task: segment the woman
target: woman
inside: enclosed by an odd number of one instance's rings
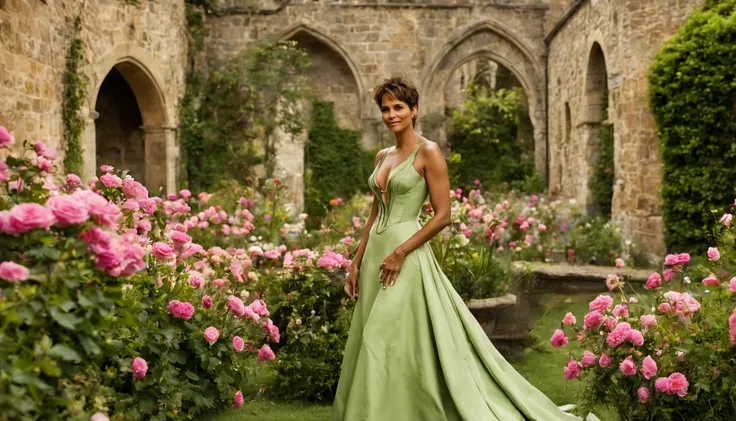
[[[332,421],[440,421],[579,420],[575,416],[565,413],[515,371],[496,350],[443,273],[427,242],[450,223],[449,182],[445,160],[438,145],[417,134],[413,128],[418,112],[418,92],[411,82],[394,76],[375,89],[375,100],[381,110],[383,121],[396,138],[396,145],[379,152],[376,157],[375,168],[368,181],[375,198],[345,285],[346,294],[357,300],[332,413]],[[435,215],[423,227],[416,221],[428,193]]]

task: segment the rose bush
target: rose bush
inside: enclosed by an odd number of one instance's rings
[[[70,174],[57,186],[52,174],[55,151],[39,142],[25,142],[22,156],[9,156],[0,166],[0,404],[0,414],[6,419],[85,419],[108,416],[112,420],[151,419],[188,419],[208,409],[233,404],[247,380],[246,366],[250,359],[271,360],[275,356],[267,343],[278,341],[278,330],[272,325],[266,303],[253,297],[242,313],[235,313],[229,302],[247,297],[255,281],[242,274],[256,256],[244,249],[205,248],[191,240],[197,229],[181,223],[181,219],[191,220],[187,191],[166,200],[150,196],[146,188],[125,173],[103,166],[104,175],[84,189],[78,176]],[[237,221],[236,227],[247,230],[245,222]]]
[[[583,378],[588,385],[580,403],[586,411],[605,404],[616,408],[621,419],[633,420],[730,419],[736,408],[736,393],[733,388],[736,369],[736,279],[733,275],[736,268],[736,231],[729,224],[730,219],[726,213],[719,229],[719,245],[709,250],[702,264],[692,266],[691,256],[686,253],[666,255],[662,273],[654,272],[644,286],[649,294],[626,294],[625,278],[618,274],[610,274],[605,282],[614,295],[601,295],[590,303],[588,313],[582,317],[566,318],[550,340],[554,347],[564,346],[568,340],[565,332],[579,341],[585,350],[582,358],[572,355],[562,373],[569,379]]]

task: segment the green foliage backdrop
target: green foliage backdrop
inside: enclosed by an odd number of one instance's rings
[[[709,242],[709,228],[715,220],[712,210],[725,211],[736,196],[736,105],[736,0],[709,1],[707,7],[694,13],[671,41],[658,53],[649,74],[650,102],[657,126],[664,169],[662,193],[667,246],[671,249],[680,248],[689,245],[693,251],[705,248]]]
[[[334,114],[333,104],[314,99],[313,104],[313,119],[306,148],[305,165],[306,169],[305,186],[305,210],[310,216],[310,220],[316,222],[326,215],[327,206],[331,198],[340,197],[347,199],[357,192],[364,189],[368,175],[364,169],[366,160],[360,144],[360,131],[342,129],[338,127]]]

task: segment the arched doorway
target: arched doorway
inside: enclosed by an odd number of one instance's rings
[[[106,164],[121,169],[129,170],[129,174],[146,185],[154,196],[161,190],[172,192],[176,189],[175,153],[169,153],[175,145],[175,128],[169,124],[164,98],[159,84],[148,67],[129,55],[125,55],[121,58],[116,58],[118,51],[113,51],[101,63],[95,81],[98,88],[90,93],[90,106],[93,110],[92,115],[93,120],[88,124],[86,141],[84,147],[86,151],[85,161],[91,161],[85,167],[85,175],[100,174],[99,167]]]
[[[585,93],[585,129],[584,133],[588,159],[586,209],[589,215],[599,215],[610,218],[612,208],[613,194],[613,183],[615,178],[614,163],[613,126],[608,119],[608,75],[604,53],[600,45],[596,41],[591,48],[586,72]]]
[[[542,65],[534,57],[530,48],[508,29],[493,21],[484,21],[463,29],[446,44],[424,71],[425,77],[421,84],[421,95],[423,95],[423,104],[420,108],[419,127],[423,134],[443,145],[447,138],[448,120],[445,107],[446,103],[447,87],[457,69],[467,65],[480,57],[491,60],[508,71],[523,89],[528,103],[528,115],[533,127],[534,159],[536,170],[546,176],[546,139],[544,119],[544,74]]]
[[[444,87],[444,113],[449,123],[447,129],[447,147],[455,156],[448,165],[452,182],[456,182],[461,188],[471,188],[476,179],[487,185],[497,185],[505,181],[518,188],[522,181],[533,175],[535,170],[535,153],[534,130],[529,114],[529,101],[522,84],[512,71],[505,66],[484,55],[475,55],[457,65]],[[480,134],[466,126],[470,121],[479,128],[484,128]],[[534,192],[538,192],[545,186],[537,186]]]
[[[95,121],[96,153],[96,162],[100,165],[110,165],[119,169],[127,169],[132,177],[146,184],[145,157],[145,134],[142,128],[143,122],[140,109],[133,91],[123,76],[117,69],[113,68],[108,74],[100,88],[95,107],[98,117]],[[103,173],[98,167],[97,172],[98,177]]]

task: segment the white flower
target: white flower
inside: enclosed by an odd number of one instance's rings
[[[251,236],[249,239],[250,242],[254,242],[258,240],[257,239],[255,236]]]

